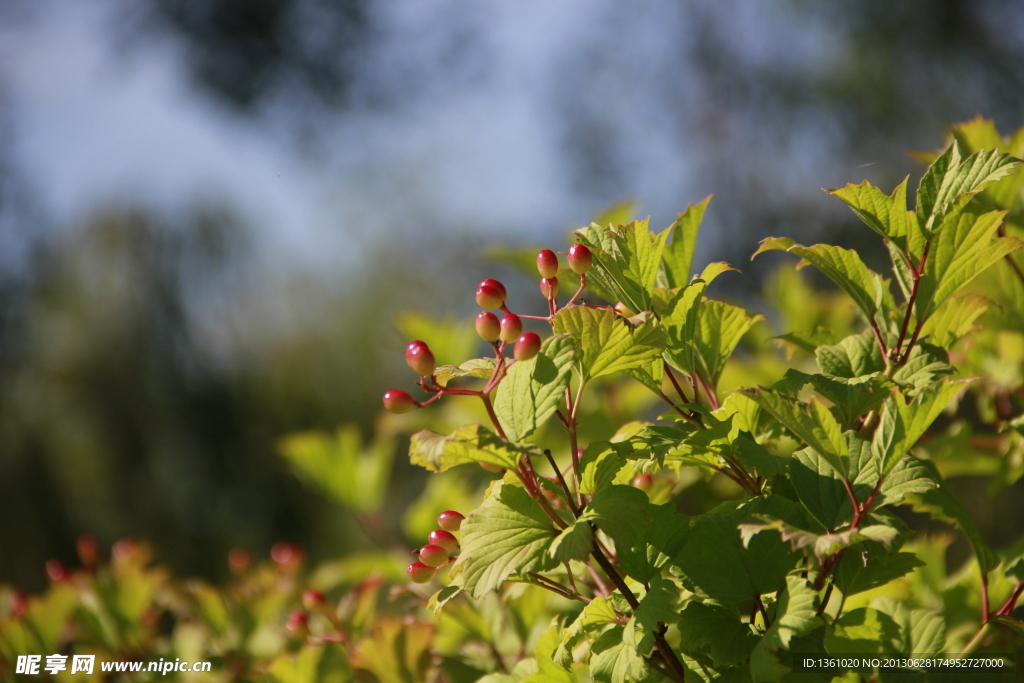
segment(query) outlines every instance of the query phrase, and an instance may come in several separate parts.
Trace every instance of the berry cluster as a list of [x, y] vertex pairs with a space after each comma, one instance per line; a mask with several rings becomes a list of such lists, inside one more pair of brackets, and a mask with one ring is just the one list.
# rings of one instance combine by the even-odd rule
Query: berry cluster
[[419, 558], [407, 567], [407, 574], [413, 583], [426, 583], [432, 579], [437, 569], [446, 565], [454, 560], [452, 556], [460, 547], [457, 539], [452, 532], [456, 532], [460, 529], [464, 516], [458, 512], [450, 510], [441, 513], [438, 518], [438, 524], [441, 528], [433, 531], [428, 535], [427, 544], [413, 553]]
[[[497, 360], [494, 373], [483, 390], [475, 390], [440, 386], [435, 378], [436, 360], [427, 343], [416, 339], [407, 346], [405, 353], [406, 364], [419, 375], [418, 386], [434, 396], [424, 401], [417, 401], [407, 392], [401, 389], [389, 389], [383, 396], [383, 404], [388, 411], [401, 414], [415, 407], [423, 407], [447, 394], [472, 395], [481, 397], [491, 413], [489, 395], [504, 376], [509, 366], [516, 361], [528, 361], [538, 354], [542, 343], [539, 335], [531, 331], [523, 332], [523, 318], [548, 321], [558, 310], [557, 302], [559, 261], [556, 253], [546, 248], [537, 255], [537, 267], [540, 274], [540, 291], [548, 303], [548, 317], [532, 316], [512, 313], [506, 305], [507, 290], [499, 280], [489, 278], [482, 281], [477, 288], [474, 300], [484, 309], [475, 318], [475, 328], [479, 336], [494, 348]], [[574, 244], [566, 254], [570, 269], [581, 276], [580, 288], [567, 305], [572, 305], [584, 290], [587, 274], [593, 263], [592, 252], [583, 244]], [[513, 344], [511, 361], [503, 356], [507, 344]], [[502, 311], [502, 318], [492, 312], [496, 310]]]

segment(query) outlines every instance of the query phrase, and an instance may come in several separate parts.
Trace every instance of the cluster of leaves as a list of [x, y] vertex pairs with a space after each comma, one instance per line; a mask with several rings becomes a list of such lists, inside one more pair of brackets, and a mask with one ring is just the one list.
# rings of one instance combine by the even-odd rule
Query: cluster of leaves
[[[536, 683], [648, 681], [931, 680], [943, 675], [924, 671], [801, 671], [806, 656], [972, 654], [1024, 656], [1024, 539], [993, 550], [947, 482], [965, 475], [986, 477], [991, 496], [1017, 484], [1024, 475], [1024, 244], [1024, 130], [1005, 141], [987, 120], [956, 125], [943, 153], [921, 155], [929, 164], [910, 210], [907, 180], [888, 195], [867, 183], [830, 190], [882, 238], [892, 258], [891, 277], [871, 271], [853, 250], [768, 237], [756, 252], [789, 251], [836, 283], [835, 292], [817, 292], [787, 263], [768, 287], [773, 320], [707, 296], [708, 287], [731, 266], [713, 262], [692, 278], [696, 239], [708, 201], [689, 207], [670, 228], [656, 235], [623, 204], [572, 236], [592, 252], [594, 265], [585, 275], [557, 272], [576, 296], [529, 322], [549, 326], [539, 353], [528, 360], [508, 361], [494, 344], [495, 356], [437, 367], [430, 408], [382, 418], [376, 437], [366, 445], [355, 428], [287, 437], [280, 449], [300, 478], [345, 507], [378, 549], [308, 568], [295, 548], [275, 548], [274, 561], [250, 566], [243, 553], [232, 557], [235, 579], [225, 587], [172, 579], [138, 542], [118, 543], [109, 562], [83, 557], [83, 569], [57, 574], [45, 594], [31, 597], [0, 586], [0, 678], [11, 679], [18, 654], [95, 654], [104, 661], [170, 659], [214, 662], [202, 680]], [[396, 493], [387, 491], [399, 432], [413, 431], [409, 459], [434, 473], [402, 522], [408, 540], [425, 537], [442, 509], [463, 511], [458, 559], [427, 585], [407, 585], [403, 569], [410, 555], [386, 542]], [[399, 322], [408, 337], [427, 340], [439, 360], [468, 358], [477, 344], [471, 326], [410, 315]], [[504, 249], [498, 258], [533, 275], [534, 249]], [[954, 538], [966, 539], [970, 554], [962, 566], [946, 568]], [[911, 529], [931, 517], [947, 531]], [[310, 587], [327, 598], [302, 600]]]
[[[439, 616], [461, 594], [479, 600], [514, 583], [532, 584], [580, 606], [557, 615], [537, 644], [535, 657], [493, 681], [571, 681], [585, 673], [596, 681], [787, 679], [799, 655], [1019, 652], [1022, 623], [1012, 616], [1024, 584], [1022, 546], [1000, 555], [990, 548], [943, 479], [943, 451], [951, 451], [974, 430], [991, 430], [1001, 451], [998, 485], [1010, 485], [1021, 476], [1021, 376], [991, 372], [1014, 361], [977, 342], [976, 323], [999, 303], [1002, 316], [983, 320], [1006, 343], [1024, 316], [1006, 325], [1006, 311], [1024, 311], [1024, 278], [1012, 255], [1024, 246], [1016, 236], [1024, 171], [1018, 168], [1024, 132], [1005, 142], [988, 122], [977, 120], [955, 127], [953, 143], [933, 159], [918, 188], [915, 209], [908, 209], [907, 179], [889, 195], [868, 183], [830, 190], [882, 238], [890, 254], [899, 303], [888, 278], [869, 269], [855, 251], [824, 244], [804, 247], [787, 238], [766, 238], [754, 256], [774, 249], [793, 253], [834, 281], [863, 323], [842, 332], [821, 327], [788, 331], [778, 339], [791, 353], [790, 366], [768, 383], [723, 394], [723, 375], [739, 343], [763, 317], [706, 296], [706, 288], [730, 266], [716, 262], [690, 280], [695, 241], [706, 203], [690, 207], [668, 230], [654, 235], [645, 221], [589, 226], [573, 233], [594, 255], [594, 266], [580, 284], [615, 306], [571, 302], [545, 318], [552, 330], [535, 359], [525, 362], [469, 360], [466, 369], [491, 368], [488, 387], [494, 387], [492, 425], [470, 424], [444, 435], [426, 429], [412, 436], [410, 460], [435, 472], [478, 461], [507, 469], [462, 526], [462, 553], [431, 605]], [[941, 587], [913, 578], [945, 542], [914, 535], [893, 509], [900, 504], [956, 525], [970, 543], [976, 576], [974, 628], [958, 620]], [[581, 398], [616, 373], [636, 380], [669, 408], [657, 421], [629, 421], [605, 439], [581, 443]], [[630, 484], [646, 473], [677, 486], [694, 470], [734, 482], [736, 497], [690, 517]], [[960, 403], [995, 391], [996, 419], [970, 428], [953, 419]], [[559, 446], [546, 429], [559, 423], [565, 435]], [[801, 681], [831, 676], [800, 671]], [[535, 474], [549, 464], [553, 477]]]

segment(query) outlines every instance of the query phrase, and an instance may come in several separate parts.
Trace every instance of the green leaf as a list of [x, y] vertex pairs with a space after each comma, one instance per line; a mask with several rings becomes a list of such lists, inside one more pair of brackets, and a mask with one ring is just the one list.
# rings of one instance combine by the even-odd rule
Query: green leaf
[[470, 424], [462, 427], [449, 435], [443, 435], [425, 429], [412, 435], [410, 445], [410, 462], [434, 472], [442, 472], [455, 466], [468, 463], [483, 462], [495, 465], [507, 469], [514, 469], [522, 455], [535, 454], [534, 450], [528, 446], [519, 446], [504, 440], [478, 424]]
[[661, 319], [667, 335], [667, 345], [665, 357], [675, 368], [690, 373], [695, 366], [695, 348], [694, 343], [703, 294], [707, 286], [707, 282], [697, 279], [679, 291], [675, 298], [669, 302], [666, 312]]
[[664, 362], [660, 356], [653, 359], [641, 366], [625, 370], [626, 374], [634, 378], [656, 394], [660, 392], [662, 381], [664, 377]]
[[663, 277], [667, 288], [686, 286], [690, 282], [692, 270], [692, 262], [699, 230], [706, 208], [712, 197], [710, 195], [696, 205], [689, 204], [684, 212], [679, 214], [671, 229], [671, 242], [665, 247], [662, 258]]
[[967, 511], [953, 493], [948, 489], [934, 464], [923, 460], [922, 465], [930, 471], [932, 478], [937, 485], [933, 489], [908, 496], [915, 510], [927, 513], [936, 518], [955, 524], [965, 536], [971, 546], [982, 572], [987, 574], [999, 565], [999, 558], [983, 538]]
[[571, 335], [577, 346], [579, 363], [585, 378], [593, 378], [614, 372], [643, 367], [652, 360], [660, 356], [665, 347], [665, 334], [659, 325], [652, 321], [633, 328], [609, 309], [598, 309], [580, 306], [574, 306], [560, 310], [553, 319], [555, 333]]
[[783, 250], [800, 256], [803, 260], [797, 267], [798, 269], [809, 263], [815, 266], [843, 290], [848, 293], [869, 320], [875, 319], [882, 307], [884, 283], [879, 275], [868, 270], [856, 252], [831, 245], [821, 244], [805, 247], [788, 238], [769, 238], [763, 240], [754, 256], [769, 250]]
[[609, 599], [597, 596], [588, 604], [584, 608], [577, 618], [562, 633], [561, 644], [556, 648], [553, 658], [554, 662], [568, 671], [573, 662], [572, 651], [587, 633], [603, 630], [606, 626], [618, 623], [618, 615]]
[[499, 385], [494, 398], [494, 409], [508, 438], [513, 441], [522, 440], [531, 434], [551, 417], [564, 400], [565, 389], [569, 386], [572, 368], [577, 358], [572, 338], [568, 335], [555, 335], [544, 340], [537, 356], [529, 360], [515, 362]]
[[550, 520], [536, 502], [519, 486], [498, 484], [481, 506], [466, 517], [461, 526], [462, 550], [451, 571], [462, 571], [465, 592], [478, 599], [501, 584], [510, 575], [550, 569], [558, 564], [550, 555], [549, 550], [554, 539], [554, 530]]
[[949, 298], [928, 318], [923, 327], [921, 334], [928, 337], [930, 342], [936, 346], [945, 349], [949, 349], [961, 338], [976, 327], [974, 321], [986, 312], [992, 303], [988, 298], [979, 294], [966, 294]]
[[635, 487], [624, 485], [614, 485], [598, 490], [578, 520], [592, 522], [615, 541], [617, 549], [623, 550], [636, 547], [645, 541], [646, 532], [651, 523], [650, 505], [646, 494]]
[[942, 377], [953, 373], [955, 369], [949, 364], [949, 357], [946, 351], [927, 342], [919, 341], [914, 347], [906, 364], [896, 370], [892, 377], [894, 381], [905, 389], [909, 388], [919, 390], [935, 383]]
[[879, 424], [873, 437], [872, 447], [879, 471], [882, 475], [888, 474], [899, 461], [927, 430], [955, 396], [964, 388], [964, 382], [943, 382], [924, 389], [908, 405], [900, 392], [896, 391], [885, 403], [882, 410]]
[[628, 681], [642, 681], [646, 676], [648, 671], [647, 664], [634, 645], [623, 641], [625, 628], [617, 626], [603, 633], [595, 639], [591, 646], [590, 674], [594, 680], [600, 683], [622, 683]]
[[871, 608], [860, 608], [845, 613], [826, 628], [825, 647], [830, 655], [841, 655], [899, 653], [902, 640], [899, 627], [890, 616], [879, 610]]
[[898, 530], [881, 525], [871, 525], [852, 530], [848, 529], [840, 532], [820, 534], [788, 524], [769, 515], [755, 515], [739, 526], [744, 545], [748, 545], [752, 538], [762, 531], [769, 530], [778, 530], [783, 541], [789, 542], [794, 550], [809, 548], [817, 558], [827, 557], [854, 544], [869, 540], [889, 545], [898, 534]]
[[580, 492], [587, 494], [592, 494], [612, 484], [617, 474], [626, 464], [626, 456], [632, 451], [632, 447], [627, 443], [592, 442], [585, 451], [580, 461], [581, 474], [580, 479]]
[[646, 594], [640, 601], [634, 615], [637, 624], [641, 626], [645, 632], [651, 633], [656, 631], [661, 624], [667, 624], [676, 623], [680, 617], [678, 606], [680, 589], [671, 581], [657, 576], [651, 582]]
[[[801, 502], [810, 514], [827, 529], [835, 530], [852, 521], [853, 509], [840, 474], [825, 459], [812, 449], [804, 449], [793, 454], [789, 464], [791, 482]], [[908, 456], [898, 464], [884, 481], [874, 500], [873, 509], [900, 502], [910, 493], [928, 491], [936, 486], [928, 471], [918, 460]], [[857, 500], [863, 504], [878, 482], [879, 474], [870, 444], [855, 432], [845, 433], [849, 458], [848, 477]]]
[[788, 649], [793, 639], [811, 632], [822, 621], [817, 615], [818, 594], [798, 572], [794, 572], [785, 576], [785, 589], [779, 597], [775, 620], [764, 636], [763, 645], [771, 650]]
[[492, 376], [496, 363], [496, 357], [467, 360], [459, 366], [451, 365], [438, 366], [435, 370], [435, 380], [438, 385], [444, 387], [454, 378], [463, 377], [470, 377], [488, 379]]
[[760, 388], [755, 391], [746, 393], [799, 439], [823, 456], [831, 466], [845, 477], [848, 471], [848, 460], [846, 452], [846, 442], [839, 424], [825, 406], [817, 401], [811, 401], [808, 412], [770, 390]]
[[760, 638], [752, 632], [750, 625], [742, 623], [737, 615], [722, 605], [690, 601], [679, 615], [678, 626], [680, 637], [680, 649], [692, 655], [708, 653], [717, 667], [725, 667], [735, 665], [745, 661]]
[[834, 404], [832, 409], [844, 428], [852, 428], [860, 417], [881, 405], [894, 387], [894, 383], [882, 374], [874, 374], [851, 378], [822, 375], [807, 375], [791, 369], [787, 373], [787, 377], [792, 375], [805, 378], [805, 382], [811, 384], [818, 393]]
[[779, 590], [785, 585], [785, 577], [800, 558], [800, 554], [793, 551], [775, 535], [761, 535], [753, 539], [748, 546], [743, 546], [738, 529], [739, 524], [753, 514], [769, 514], [798, 523], [802, 517], [796, 504], [778, 496], [754, 499], [743, 504], [732, 502], [723, 503], [709, 513], [691, 518], [691, 529], [685, 544], [675, 558], [675, 562], [697, 594], [722, 602], [740, 601]]
[[358, 425], [344, 425], [334, 435], [318, 432], [306, 432], [290, 435], [279, 442], [278, 449], [289, 462], [295, 472], [304, 482], [323, 491], [342, 504], [358, 512], [375, 512], [382, 506], [396, 448], [393, 440], [378, 437], [364, 449]]
[[962, 161], [958, 145], [955, 141], [929, 168], [922, 178], [917, 195], [918, 202], [917, 213], [919, 222], [927, 233], [931, 232], [947, 213], [953, 212], [962, 198], [980, 191], [990, 184], [1008, 175], [1020, 161], [995, 149], [977, 152]]
[[819, 366], [824, 374], [836, 377], [854, 378], [884, 372], [885, 362], [871, 330], [866, 330], [861, 333], [847, 337], [836, 345], [819, 347], [815, 353]]
[[575, 235], [580, 242], [592, 249], [594, 264], [588, 276], [588, 285], [592, 278], [599, 287], [634, 311], [639, 312], [649, 310], [662, 256], [669, 231], [665, 230], [659, 235], [653, 235], [648, 229], [647, 219], [613, 229], [603, 228], [595, 224], [577, 231]]
[[697, 370], [713, 387], [717, 385], [726, 363], [738, 343], [754, 324], [765, 319], [762, 314], [750, 315], [745, 309], [716, 301], [706, 300], [699, 305], [696, 333], [694, 340], [696, 367], [690, 367], [690, 371]]
[[840, 561], [835, 577], [835, 585], [847, 596], [866, 591], [886, 584], [925, 564], [914, 553], [906, 552], [888, 553], [878, 544], [878, 552], [870, 551], [863, 555], [859, 553], [845, 553]]
[[570, 560], [584, 560], [589, 554], [593, 546], [593, 532], [589, 522], [584, 520], [576, 520], [573, 524], [559, 533], [555, 538], [549, 550], [551, 556], [561, 562], [566, 562]]
[[924, 236], [919, 229], [913, 213], [907, 211], [907, 189], [908, 177], [894, 189], [892, 194], [887, 196], [879, 189], [866, 181], [858, 185], [850, 184], [843, 188], [825, 190], [830, 194], [842, 200], [871, 228], [903, 252], [918, 256], [922, 253], [925, 240]]
[[553, 657], [557, 648], [561, 642], [557, 624], [553, 624], [541, 637], [535, 648], [535, 655], [538, 667], [538, 672], [523, 679], [523, 683], [575, 683], [577, 678], [553, 661]]
[[930, 251], [921, 277], [919, 281], [914, 310], [917, 320], [925, 320], [933, 314], [938, 306], [981, 273], [1007, 255], [1023, 247], [1024, 243], [1013, 237], [994, 237], [1005, 216], [1006, 211], [992, 211], [985, 214], [974, 208], [964, 211], [932, 239]]

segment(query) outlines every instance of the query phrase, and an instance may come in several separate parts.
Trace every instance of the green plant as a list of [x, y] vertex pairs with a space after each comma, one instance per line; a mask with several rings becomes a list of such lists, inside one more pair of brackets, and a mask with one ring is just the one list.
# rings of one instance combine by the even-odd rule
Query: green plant
[[[1024, 276], [1012, 256], [1024, 243], [1006, 231], [1020, 232], [1023, 133], [1006, 142], [987, 121], [956, 126], [953, 143], [933, 159], [917, 190], [915, 210], [907, 208], [907, 179], [889, 195], [866, 183], [829, 190], [880, 236], [892, 259], [892, 279], [871, 271], [855, 251], [829, 245], [802, 246], [787, 238], [766, 238], [754, 255], [776, 250], [794, 254], [829, 278], [855, 306], [862, 329], [790, 329], [778, 339], [791, 358], [787, 364], [757, 348], [751, 355], [756, 384], [725, 392], [735, 350], [765, 317], [705, 296], [708, 286], [731, 266], [715, 262], [691, 279], [694, 245], [707, 201], [691, 207], [667, 230], [654, 235], [645, 221], [591, 225], [574, 233], [568, 261], [580, 284], [565, 304], [557, 303], [557, 256], [546, 248], [536, 258], [548, 315], [515, 315], [549, 324], [550, 337], [525, 333], [506, 357], [507, 338], [492, 343], [493, 355], [420, 374], [428, 405], [452, 393], [479, 399], [488, 424], [468, 424], [444, 434], [424, 429], [411, 437], [410, 460], [436, 473], [474, 462], [505, 471], [461, 525], [461, 551], [429, 605], [441, 616], [462, 599], [484, 600], [495, 591], [508, 603], [521, 594], [510, 587], [523, 584], [559, 597], [549, 627], [535, 643], [535, 656], [490, 681], [568, 681], [587, 674], [594, 680], [827, 680], [843, 671], [798, 671], [801, 656], [1021, 653], [1022, 622], [1013, 615], [1024, 584], [1024, 542], [999, 554], [990, 549], [943, 479], [943, 453], [930, 448], [963, 421], [961, 406], [999, 385], [995, 420], [976, 424], [1005, 436], [1012, 464], [1000, 479], [1005, 487], [1021, 477], [1022, 383], [993, 373], [986, 333], [1020, 342], [1020, 321], [985, 314], [998, 300], [1006, 310], [1024, 310]], [[926, 575], [925, 558], [937, 558], [949, 540], [915, 534], [893, 510], [903, 505], [958, 526], [970, 543], [974, 556], [960, 579]], [[605, 438], [589, 438], [588, 417], [607, 421], [612, 411], [593, 402], [618, 400], [623, 376], [647, 389], [668, 411], [658, 417], [604, 425]], [[669, 498], [696, 480], [731, 482], [726, 501], [712, 501], [704, 514], [681, 515]], [[477, 303], [511, 314], [505, 296], [480, 287]], [[827, 318], [826, 303], [810, 298], [798, 316]], [[998, 267], [1009, 271], [997, 279], [1001, 301], [986, 275]], [[601, 306], [580, 299], [586, 289], [609, 303]], [[954, 582], [963, 595], [948, 598], [944, 582]], [[880, 668], [873, 675], [889, 680], [895, 673]], [[973, 602], [974, 617], [957, 611]], [[495, 649], [494, 666], [506, 667]], [[980, 317], [987, 331], [974, 334]]]
[[[1024, 544], [1020, 520], [1006, 518], [1014, 537], [995, 551], [972, 518], [951, 484], [982, 480], [986, 498], [1020, 487], [1024, 471], [1024, 283], [1019, 238], [1024, 236], [1024, 172], [1013, 157], [1024, 156], [1024, 128], [1005, 141], [987, 120], [953, 126], [948, 150], [918, 155], [930, 163], [910, 212], [906, 181], [887, 195], [866, 183], [830, 190], [881, 236], [894, 264], [891, 280], [871, 271], [854, 251], [769, 237], [757, 252], [788, 251], [822, 271], [839, 289], [819, 292], [788, 263], [770, 279], [764, 301], [772, 320], [705, 296], [708, 285], [731, 267], [715, 262], [691, 279], [694, 248], [707, 201], [688, 208], [666, 232], [654, 234], [622, 203], [574, 234], [559, 280], [573, 294], [564, 304], [545, 296], [542, 316], [510, 312], [504, 285], [485, 279], [483, 303], [549, 332], [505, 335], [492, 312], [485, 337], [471, 325], [407, 314], [398, 321], [406, 338], [422, 339], [410, 355], [423, 401], [399, 389], [385, 394], [385, 406], [404, 415], [382, 414], [370, 441], [354, 425], [282, 438], [279, 450], [298, 477], [341, 506], [330, 520], [359, 541], [349, 556], [312, 565], [299, 545], [278, 542], [263, 562], [239, 547], [226, 556], [233, 578], [222, 586], [173, 579], [143, 543], [126, 538], [114, 544], [108, 560], [95, 538], [78, 539], [79, 568], [53, 560], [44, 568], [51, 584], [38, 596], [0, 585], [0, 680], [12, 680], [19, 655], [94, 654], [98, 661], [211, 661], [214, 671], [179, 680], [285, 683], [570, 683], [574, 681], [895, 681], [968, 680], [962, 671], [893, 667], [799, 670], [803, 661], [819, 657], [972, 655], [1024, 667]], [[405, 512], [389, 486], [401, 434], [416, 430], [409, 441], [411, 461], [435, 473]], [[491, 252], [535, 282], [538, 246]], [[970, 680], [1019, 680], [1019, 674], [972, 669]], [[483, 336], [488, 353], [455, 366], [434, 361], [469, 356]], [[531, 353], [515, 357], [516, 340], [529, 335]], [[113, 680], [156, 680], [139, 675], [109, 673]], [[424, 538], [432, 567], [409, 557], [424, 551]], [[403, 540], [388, 525], [399, 521]]]

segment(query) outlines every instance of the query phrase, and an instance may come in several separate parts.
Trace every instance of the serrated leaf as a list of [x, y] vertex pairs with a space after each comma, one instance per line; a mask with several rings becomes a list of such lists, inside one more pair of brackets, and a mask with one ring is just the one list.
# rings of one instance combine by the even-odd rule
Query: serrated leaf
[[747, 394], [798, 438], [823, 456], [831, 466], [845, 477], [848, 471], [846, 444], [840, 425], [824, 405], [817, 401], [811, 401], [807, 413], [799, 406], [773, 392], [761, 388]]
[[433, 613], [434, 617], [441, 621], [444, 607], [462, 591], [462, 576], [457, 576], [451, 585], [446, 586], [436, 593], [432, 595], [428, 601], [427, 608]]
[[922, 390], [908, 405], [900, 392], [895, 392], [884, 404], [872, 442], [872, 447], [879, 472], [884, 476], [890, 472], [900, 460], [927, 430], [955, 396], [965, 387], [963, 382], [943, 382]]
[[961, 338], [975, 328], [974, 321], [988, 310], [992, 303], [988, 298], [979, 294], [966, 294], [947, 299], [927, 320], [923, 326], [921, 334], [928, 337], [930, 342], [936, 346], [945, 349], [949, 349]]
[[679, 594], [679, 589], [671, 580], [658, 577], [651, 581], [645, 596], [641, 599], [637, 608], [634, 613], [637, 624], [641, 626], [645, 632], [652, 633], [658, 629], [660, 624], [667, 624], [676, 623], [680, 617], [678, 606]]
[[738, 529], [739, 524], [753, 514], [768, 514], [800, 524], [801, 516], [797, 505], [779, 496], [771, 496], [752, 500], [740, 505], [734, 502], [723, 503], [709, 513], [690, 519], [691, 529], [685, 544], [674, 560], [695, 592], [721, 602], [739, 601], [779, 590], [785, 585], [785, 577], [800, 559], [800, 554], [793, 551], [775, 535], [761, 535], [753, 539], [747, 548], [743, 545]]
[[[788, 238], [770, 238], [763, 240], [754, 256], [769, 250], [781, 250], [798, 255], [806, 262], [815, 266], [851, 297], [869, 320], [873, 320], [880, 311], [883, 299], [883, 281], [878, 275], [869, 271], [856, 252], [831, 245], [821, 244], [805, 247]], [[802, 267], [803, 262], [796, 267]]]
[[576, 353], [572, 338], [568, 335], [555, 335], [544, 340], [538, 355], [529, 360], [515, 362], [500, 383], [494, 397], [493, 407], [508, 438], [513, 441], [522, 440], [531, 434], [551, 417], [564, 400], [564, 392], [569, 383], [573, 366], [576, 361]]
[[932, 239], [930, 251], [918, 287], [914, 310], [918, 320], [925, 320], [933, 314], [938, 306], [981, 273], [1007, 255], [1023, 247], [1024, 242], [1011, 237], [994, 237], [1005, 217], [1006, 211], [994, 211], [983, 213], [976, 209], [967, 209], [943, 225], [943, 229]]
[[812, 375], [807, 378], [817, 392], [833, 403], [833, 410], [844, 428], [852, 428], [860, 417], [881, 405], [894, 387], [893, 381], [879, 373], [855, 378], [835, 377], [823, 375]]
[[588, 446], [580, 460], [581, 475], [580, 480], [580, 492], [587, 494], [592, 494], [612, 484], [616, 475], [626, 464], [626, 456], [634, 449], [627, 443], [593, 442]]
[[716, 301], [706, 300], [699, 305], [696, 332], [693, 339], [694, 353], [693, 365], [688, 369], [699, 371], [712, 387], [716, 386], [727, 361], [738, 343], [754, 324], [766, 318], [760, 314], [750, 315], [745, 309]]
[[560, 310], [553, 319], [555, 333], [570, 335], [576, 344], [579, 361], [584, 377], [593, 378], [619, 371], [642, 367], [654, 359], [660, 356], [665, 346], [665, 334], [659, 325], [652, 321], [634, 328], [625, 322], [609, 309], [598, 309], [580, 306], [574, 306]]
[[635, 487], [623, 485], [612, 485], [597, 491], [578, 520], [592, 522], [614, 540], [618, 549], [623, 550], [640, 546], [645, 540], [646, 533], [651, 523], [650, 505], [646, 494]]
[[498, 484], [482, 505], [467, 516], [461, 525], [462, 550], [452, 569], [461, 569], [465, 591], [478, 599], [501, 584], [511, 574], [547, 570], [558, 564], [550, 555], [549, 550], [555, 536], [551, 521], [536, 502], [519, 486]]
[[[793, 454], [789, 464], [791, 482], [801, 502], [810, 514], [827, 529], [834, 530], [852, 521], [853, 507], [839, 473], [813, 449], [804, 449]], [[936, 486], [927, 469], [915, 458], [907, 456], [890, 472], [875, 497], [872, 509], [901, 502], [908, 494], [930, 490]], [[846, 433], [849, 469], [848, 474], [853, 492], [859, 503], [864, 503], [878, 482], [879, 474], [870, 443], [852, 431]]]
[[709, 654], [717, 667], [726, 667], [741, 663], [748, 657], [760, 638], [753, 633], [750, 626], [741, 622], [738, 616], [722, 605], [690, 601], [679, 615], [678, 626], [680, 637], [680, 648], [685, 652], [693, 655], [705, 653]]
[[903, 366], [898, 368], [892, 377], [895, 382], [904, 388], [922, 389], [937, 382], [941, 377], [952, 374], [955, 370], [949, 363], [949, 355], [945, 350], [926, 342], [918, 342], [914, 347], [908, 360]]
[[970, 515], [953, 493], [948, 489], [934, 464], [924, 460], [921, 464], [928, 469], [936, 485], [933, 489], [908, 496], [915, 510], [927, 513], [936, 518], [955, 524], [965, 536], [971, 546], [982, 572], [986, 574], [998, 566], [999, 562], [998, 557], [981, 535]]
[[846, 337], [835, 346], [821, 346], [814, 352], [823, 374], [837, 377], [854, 378], [884, 372], [885, 362], [871, 330], [866, 330], [861, 333]]
[[684, 212], [680, 213], [671, 228], [671, 240], [665, 247], [662, 258], [662, 274], [666, 287], [671, 288], [684, 286], [688, 284], [691, 278], [693, 257], [701, 223], [708, 204], [713, 196], [708, 196], [697, 205], [689, 204]]
[[777, 530], [783, 541], [789, 542], [794, 550], [809, 548], [817, 558], [827, 557], [851, 545], [869, 540], [888, 546], [898, 534], [898, 530], [880, 525], [871, 525], [853, 530], [849, 529], [839, 532], [820, 534], [788, 524], [769, 515], [755, 515], [738, 526], [745, 546], [749, 544], [752, 538], [762, 531]]
[[473, 359], [466, 361], [460, 365], [445, 365], [436, 367], [434, 378], [436, 383], [445, 388], [452, 379], [460, 377], [471, 377], [489, 379], [493, 373], [496, 363], [496, 357]]
[[537, 673], [525, 677], [522, 683], [575, 683], [577, 678], [553, 661], [554, 654], [561, 641], [557, 624], [553, 624], [541, 637], [535, 648], [535, 655], [538, 668]]
[[785, 576], [785, 589], [779, 597], [775, 620], [763, 637], [762, 645], [770, 650], [788, 649], [793, 639], [811, 632], [821, 621], [817, 614], [817, 593], [797, 571]]
[[850, 184], [843, 188], [825, 190], [830, 194], [844, 201], [867, 225], [889, 241], [901, 251], [918, 256], [922, 253], [925, 238], [918, 228], [913, 212], [907, 211], [907, 190], [908, 176], [896, 187], [891, 195], [886, 195], [879, 189], [866, 181], [858, 185]]
[[613, 683], [640, 682], [646, 677], [648, 670], [646, 662], [638, 651], [636, 646], [623, 641], [624, 627], [618, 626], [606, 631], [596, 638], [591, 646], [590, 674], [594, 680], [600, 683]]
[[926, 234], [935, 229], [945, 216], [953, 211], [961, 198], [980, 191], [990, 184], [1008, 175], [1020, 161], [995, 149], [977, 152], [962, 161], [958, 144], [954, 142], [945, 152], [936, 159], [923, 176], [919, 187], [917, 213], [919, 222], [925, 230]]
[[549, 550], [550, 555], [560, 562], [566, 562], [570, 560], [583, 560], [587, 558], [593, 546], [593, 532], [589, 522], [580, 520], [576, 521], [556, 536]]
[[428, 430], [423, 430], [412, 435], [410, 443], [410, 462], [434, 472], [442, 472], [455, 466], [468, 463], [483, 462], [495, 465], [507, 469], [514, 469], [522, 455], [534, 453], [533, 448], [526, 446], [518, 446], [502, 439], [479, 424], [470, 424], [462, 427], [449, 435], [444, 435]]
[[594, 264], [588, 275], [588, 286], [592, 279], [600, 288], [632, 310], [638, 312], [649, 310], [651, 306], [651, 298], [669, 231], [665, 230], [659, 235], [651, 235], [646, 218], [615, 229], [604, 228], [594, 224], [575, 232], [577, 240], [592, 249]]
[[587, 604], [579, 615], [562, 633], [561, 644], [556, 648], [553, 659], [556, 664], [567, 670], [572, 666], [572, 651], [579, 643], [585, 634], [604, 629], [608, 625], [617, 623], [618, 616], [610, 600], [597, 595], [591, 602]]
[[859, 553], [847, 553], [843, 555], [835, 575], [835, 585], [847, 596], [866, 591], [888, 583], [925, 564], [914, 553], [906, 552], [888, 553], [878, 546], [879, 552], [868, 552], [864, 557]]
[[901, 636], [899, 627], [890, 616], [879, 610], [871, 608], [859, 608], [845, 613], [826, 628], [825, 647], [830, 655], [853, 655], [893, 653], [900, 653]]

